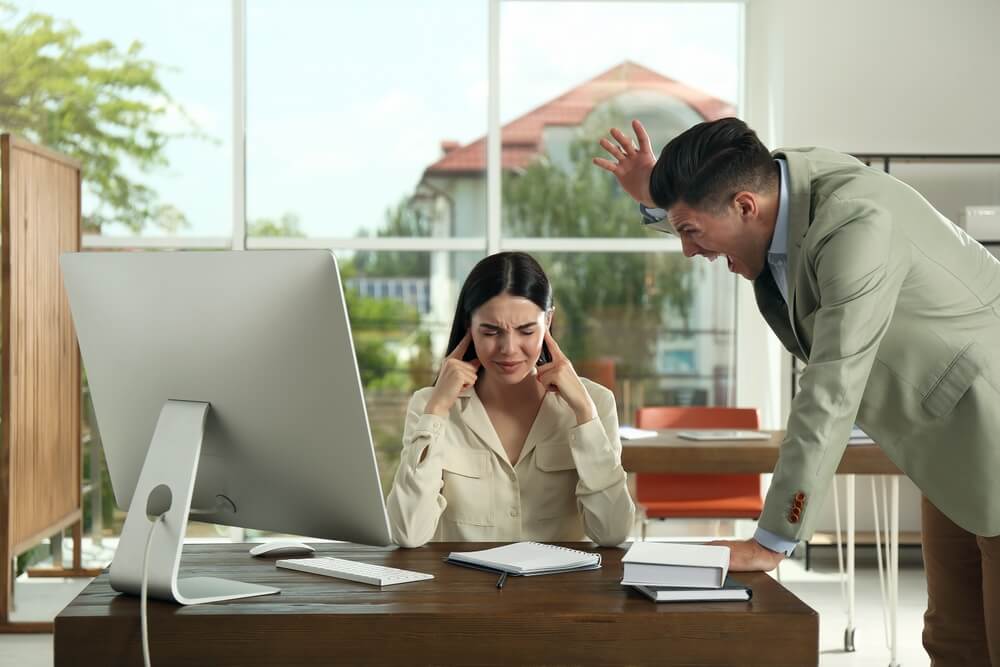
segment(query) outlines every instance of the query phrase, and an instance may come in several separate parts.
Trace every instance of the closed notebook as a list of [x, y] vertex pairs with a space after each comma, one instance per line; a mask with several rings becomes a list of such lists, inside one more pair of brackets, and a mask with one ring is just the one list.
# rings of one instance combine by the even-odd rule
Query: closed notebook
[[752, 588], [728, 576], [721, 588], [694, 588], [649, 586], [635, 585], [634, 588], [656, 602], [703, 602], [726, 601], [749, 601], [752, 597]]
[[657, 542], [639, 542], [633, 544], [622, 559], [624, 570], [622, 585], [644, 585], [692, 588], [722, 588], [728, 572], [730, 550], [727, 546]]
[[690, 431], [680, 431], [676, 434], [679, 438], [700, 441], [728, 441], [751, 440], [770, 440], [770, 434], [764, 432], [748, 430], [692, 430]]
[[451, 552], [446, 560], [451, 563], [525, 576], [547, 574], [571, 571], [598, 569], [601, 565], [601, 554], [582, 551], [554, 545], [532, 542], [519, 542], [483, 550], [468, 552]]

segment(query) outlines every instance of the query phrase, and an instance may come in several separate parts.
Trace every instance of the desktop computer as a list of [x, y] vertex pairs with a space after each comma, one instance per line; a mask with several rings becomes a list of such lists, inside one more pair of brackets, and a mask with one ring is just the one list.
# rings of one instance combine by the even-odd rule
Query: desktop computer
[[114, 590], [138, 595], [148, 576], [149, 596], [189, 604], [276, 593], [276, 588], [219, 579], [177, 577], [188, 514], [208, 522], [374, 545], [390, 545], [391, 537], [336, 258], [328, 250], [220, 252], [88, 252], [63, 254], [61, 265], [116, 501], [128, 514], [110, 573]]

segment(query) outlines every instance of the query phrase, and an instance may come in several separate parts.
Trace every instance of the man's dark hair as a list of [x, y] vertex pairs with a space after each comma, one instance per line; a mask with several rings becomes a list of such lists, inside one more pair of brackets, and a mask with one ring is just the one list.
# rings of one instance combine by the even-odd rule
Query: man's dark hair
[[735, 118], [724, 118], [695, 125], [673, 139], [664, 147], [650, 177], [650, 192], [653, 200], [660, 208], [669, 209], [680, 201], [692, 207], [708, 210], [719, 210], [739, 191], [765, 192], [777, 186], [777, 172], [773, 158], [754, 132], [742, 120]]

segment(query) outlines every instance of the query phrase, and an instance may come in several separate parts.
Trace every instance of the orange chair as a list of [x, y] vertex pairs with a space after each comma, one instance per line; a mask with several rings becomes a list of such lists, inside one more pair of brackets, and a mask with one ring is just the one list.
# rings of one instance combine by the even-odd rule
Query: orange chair
[[[642, 526], [642, 540], [646, 538], [646, 525], [649, 518], [758, 519], [762, 511], [763, 501], [760, 490], [760, 476], [756, 474], [663, 474], [637, 473], [636, 478], [636, 500], [645, 514]], [[636, 412], [636, 427], [648, 429], [704, 428], [729, 429], [756, 429], [760, 426], [757, 410], [750, 408], [700, 407], [657, 407], [639, 408]]]

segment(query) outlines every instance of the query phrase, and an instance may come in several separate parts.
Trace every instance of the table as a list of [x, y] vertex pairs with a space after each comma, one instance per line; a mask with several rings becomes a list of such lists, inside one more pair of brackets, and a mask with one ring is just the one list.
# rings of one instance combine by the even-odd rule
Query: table
[[[690, 474], [771, 473], [776, 465], [784, 431], [763, 431], [770, 436], [768, 440], [740, 441], [696, 441], [680, 438], [676, 429], [657, 430], [657, 437], [623, 441], [622, 463], [625, 470], [634, 473], [657, 473]], [[882, 497], [886, 576], [882, 584], [884, 601], [888, 610], [887, 631], [890, 653], [890, 667], [897, 666], [897, 625], [899, 524], [898, 479], [902, 473], [876, 444], [848, 445], [836, 473], [846, 475], [847, 593], [847, 624], [844, 635], [844, 649], [854, 651], [855, 619], [854, 544], [855, 494], [855, 474], [883, 475], [883, 490]], [[880, 533], [878, 518], [878, 500], [873, 479], [872, 490], [876, 521], [876, 534]], [[837, 522], [836, 533], [840, 536], [838, 488], [833, 485]], [[877, 541], [880, 582], [882, 582], [883, 559], [881, 543]], [[884, 480], [889, 477], [889, 494], [886, 500]], [[840, 552], [838, 543], [838, 564]]]
[[[780, 445], [785, 431], [764, 431], [770, 436], [768, 440], [721, 441], [702, 441], [686, 440], [677, 436], [678, 430], [659, 430], [657, 437], [623, 441], [622, 464], [626, 471], [646, 473], [708, 473], [719, 474], [742, 473], [772, 473], [777, 462]], [[839, 474], [901, 475], [900, 471], [876, 445], [851, 445], [846, 450], [837, 470]]]
[[[180, 575], [226, 576], [244, 581], [281, 587], [282, 594], [185, 607], [158, 601], [148, 603], [151, 664], [209, 665], [426, 664], [731, 664], [738, 655], [740, 664], [815, 665], [818, 660], [818, 614], [765, 573], [747, 573], [740, 578], [754, 589], [751, 602], [657, 604], [620, 584], [622, 549], [600, 549], [604, 566], [598, 570], [532, 577], [511, 577], [501, 591], [493, 574], [446, 564], [441, 559], [450, 551], [486, 548], [497, 544], [437, 543], [418, 549], [381, 549], [347, 544], [318, 543], [316, 555], [332, 555], [431, 573], [436, 579], [384, 588], [275, 568], [272, 559], [250, 558], [247, 544], [185, 545]], [[55, 665], [104, 664], [141, 664], [138, 598], [114, 593], [105, 573], [94, 580], [55, 620]]]

